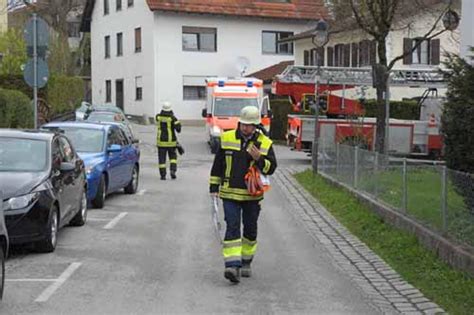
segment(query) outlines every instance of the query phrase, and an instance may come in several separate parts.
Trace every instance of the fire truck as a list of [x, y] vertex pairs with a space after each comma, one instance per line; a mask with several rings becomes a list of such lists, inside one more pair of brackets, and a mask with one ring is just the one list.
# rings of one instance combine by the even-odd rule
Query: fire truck
[[[364, 117], [364, 106], [360, 100], [347, 98], [346, 94], [358, 88], [366, 89], [372, 86], [372, 70], [368, 68], [353, 68], [297, 66], [289, 66], [282, 74], [278, 75], [272, 84], [272, 93], [281, 96], [288, 96], [295, 112], [303, 113], [288, 116], [287, 140], [289, 145], [294, 149], [304, 151], [310, 151], [314, 137], [315, 120], [314, 115], [307, 115], [313, 110], [317, 101], [321, 116], [318, 121], [320, 144], [330, 146], [336, 143], [352, 143], [356, 142], [369, 150], [373, 149], [376, 137], [376, 118]], [[404, 69], [390, 71], [389, 83], [390, 87], [420, 88], [425, 90], [419, 101], [421, 107], [419, 120], [409, 120], [389, 119], [389, 153], [394, 155], [413, 156], [429, 156], [438, 157], [442, 151], [442, 138], [440, 134], [440, 119], [442, 112], [442, 98], [438, 97], [437, 92], [439, 88], [446, 88], [446, 84], [443, 74], [437, 69], [423, 69], [409, 70]], [[319, 99], [315, 99], [315, 91], [317, 85]]]
[[207, 96], [206, 107], [202, 110], [202, 115], [206, 120], [206, 139], [210, 146], [212, 153], [216, 153], [220, 145], [220, 135], [225, 131], [237, 128], [238, 121], [242, 108], [249, 106], [254, 106], [260, 109], [262, 116], [262, 127], [269, 131], [271, 120], [271, 111], [268, 96], [263, 96], [263, 81], [255, 78], [206, 78], [207, 92]]

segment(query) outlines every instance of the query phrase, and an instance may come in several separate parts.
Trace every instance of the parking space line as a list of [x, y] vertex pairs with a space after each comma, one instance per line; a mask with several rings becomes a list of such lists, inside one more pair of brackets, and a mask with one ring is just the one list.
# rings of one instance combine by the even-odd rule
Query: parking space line
[[144, 189], [142, 190], [141, 190], [136, 193], [136, 195], [143, 196], [146, 192], [148, 190]]
[[91, 218], [89, 215], [87, 218], [87, 221], [96, 221], [103, 222], [110, 221], [110, 219], [96, 218]]
[[65, 283], [70, 276], [81, 266], [81, 263], [77, 262], [73, 263], [71, 263], [67, 269], [59, 276], [60, 277], [53, 282], [50, 286], [45, 289], [35, 301], [36, 302], [46, 302], [56, 291], [61, 285]]
[[128, 214], [127, 212], [123, 212], [119, 214], [106, 225], [105, 224], [104, 229], [111, 229], [124, 217]]

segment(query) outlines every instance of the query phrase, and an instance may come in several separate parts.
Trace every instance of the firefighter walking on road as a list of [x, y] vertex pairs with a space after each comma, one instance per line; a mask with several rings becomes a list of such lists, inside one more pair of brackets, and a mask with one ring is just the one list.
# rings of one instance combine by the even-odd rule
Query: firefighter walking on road
[[[223, 201], [226, 226], [226, 231], [222, 251], [225, 263], [224, 277], [233, 283], [240, 283], [240, 277], [251, 277], [251, 264], [257, 249], [257, 222], [261, 208], [260, 203], [263, 198], [263, 190], [249, 188], [251, 182], [259, 181], [261, 175], [270, 175], [274, 173], [277, 163], [271, 140], [256, 127], [260, 124], [260, 113], [258, 107], [248, 106], [242, 109], [237, 129], [225, 132], [221, 136], [220, 148], [216, 154], [211, 171], [210, 184], [210, 192], [214, 197], [219, 196]], [[241, 233], [241, 221], [243, 225], [243, 233]]]
[[174, 115], [171, 104], [168, 102], [164, 102], [160, 113], [156, 115], [157, 133], [157, 143], [158, 151], [159, 169], [161, 180], [166, 180], [166, 156], [168, 155], [170, 163], [170, 174], [172, 179], [176, 179], [177, 165], [177, 141], [176, 132], [181, 133], [181, 125], [178, 119]]

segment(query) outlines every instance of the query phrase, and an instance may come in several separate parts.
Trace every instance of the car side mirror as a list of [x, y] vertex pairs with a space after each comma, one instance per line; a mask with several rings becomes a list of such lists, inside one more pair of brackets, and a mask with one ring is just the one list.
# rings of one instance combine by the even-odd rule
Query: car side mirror
[[60, 172], [70, 172], [75, 170], [75, 164], [73, 163], [66, 162], [62, 162], [60, 165]]
[[205, 118], [207, 117], [207, 110], [205, 107], [202, 111], [202, 117]]
[[122, 147], [121, 145], [113, 144], [109, 147], [108, 146], [107, 152], [110, 153], [115, 153], [120, 152], [122, 151]]

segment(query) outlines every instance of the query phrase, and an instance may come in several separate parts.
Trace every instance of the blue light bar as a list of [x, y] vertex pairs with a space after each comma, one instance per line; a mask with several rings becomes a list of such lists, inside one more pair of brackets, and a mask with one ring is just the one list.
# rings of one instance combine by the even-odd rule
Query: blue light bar
[[253, 82], [251, 81], [247, 81], [247, 87], [251, 88], [252, 86], [253, 88]]
[[220, 87], [224, 87], [225, 83], [225, 82], [221, 80], [222, 81], [218, 81], [218, 86]]

